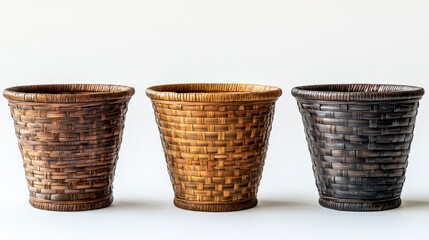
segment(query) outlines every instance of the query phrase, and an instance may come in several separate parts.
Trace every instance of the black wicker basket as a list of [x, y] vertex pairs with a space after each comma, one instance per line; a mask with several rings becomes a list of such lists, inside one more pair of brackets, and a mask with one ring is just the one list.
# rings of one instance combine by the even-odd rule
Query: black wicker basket
[[292, 95], [296, 98], [303, 122], [313, 165], [313, 170], [320, 197], [319, 202], [322, 206], [338, 210], [353, 211], [372, 211], [392, 209], [400, 206], [401, 202], [400, 196], [405, 178], [405, 174], [419, 102], [424, 93], [424, 89], [419, 87], [396, 85], [368, 84], [340, 84], [338, 85], [319, 85], [296, 87], [292, 89]]

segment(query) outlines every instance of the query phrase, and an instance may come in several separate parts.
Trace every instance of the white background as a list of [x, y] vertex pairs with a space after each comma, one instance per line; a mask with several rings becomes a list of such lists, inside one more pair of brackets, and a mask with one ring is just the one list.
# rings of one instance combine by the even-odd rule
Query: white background
[[[137, 91], [130, 104], [114, 186], [115, 201], [111, 207], [100, 210], [74, 213], [62, 213], [36, 210], [29, 205], [24, 172], [6, 100], [0, 106], [1, 123], [0, 152], [0, 239], [141, 239], [145, 237], [179, 239], [260, 239], [293, 237], [297, 239], [394, 239], [425, 238], [429, 222], [428, 138], [429, 104], [425, 96], [421, 102], [403, 195], [403, 205], [396, 210], [368, 213], [339, 212], [320, 207], [300, 116], [294, 99], [290, 94], [291, 88], [298, 85], [321, 83], [391, 83], [415, 85], [429, 89], [429, 1], [365, 0], [356, 1], [336, 0], [317, 1], [305, 0], [254, 0], [127, 1], [100, 0], [48, 1], [0, 0], [0, 89], [15, 85], [47, 83], [113, 83], [133, 86]], [[172, 201], [173, 195], [150, 102], [143, 91], [151, 85], [181, 82], [235, 82], [269, 84], [281, 87], [285, 93], [278, 101], [268, 155], [258, 196], [260, 203], [256, 208], [232, 213], [206, 213], [186, 211], [174, 207]]]

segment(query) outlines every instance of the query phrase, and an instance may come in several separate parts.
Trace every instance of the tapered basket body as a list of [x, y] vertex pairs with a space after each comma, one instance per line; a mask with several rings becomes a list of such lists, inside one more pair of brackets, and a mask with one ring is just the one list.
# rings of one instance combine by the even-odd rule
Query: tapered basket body
[[313, 165], [313, 170], [320, 197], [319, 202], [324, 207], [340, 210], [353, 211], [373, 211], [391, 209], [400, 206], [401, 202], [400, 197], [404, 182], [406, 169], [410, 150], [419, 102], [424, 93], [422, 88], [410, 86], [374, 84], [341, 84], [337, 85], [318, 85], [297, 87], [292, 90], [292, 95], [296, 98], [304, 126], [307, 141]]
[[41, 85], [21, 86], [9, 88], [4, 91], [4, 95], [8, 100], [20, 151], [23, 159], [26, 177], [30, 194], [30, 204], [39, 209], [59, 211], [72, 211], [91, 210], [108, 206], [113, 202], [112, 185], [121, 142], [128, 102], [134, 93], [134, 89], [130, 87], [114, 85], [78, 84], [69, 84], [65, 85]]
[[275, 102], [281, 94], [281, 90], [276, 87], [246, 84], [174, 84], [155, 86], [147, 89], [147, 95], [151, 98], [170, 177], [175, 195], [174, 204], [180, 208], [198, 211], [234, 211], [254, 207], [257, 203], [256, 197], [267, 152], [268, 142], [274, 114]]

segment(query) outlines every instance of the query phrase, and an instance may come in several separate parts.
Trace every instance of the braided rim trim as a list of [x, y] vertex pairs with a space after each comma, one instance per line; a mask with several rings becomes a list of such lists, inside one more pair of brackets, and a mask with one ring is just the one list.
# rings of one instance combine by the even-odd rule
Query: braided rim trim
[[291, 90], [291, 94], [296, 98], [300, 99], [313, 100], [342, 101], [378, 101], [391, 100], [414, 99], [420, 99], [424, 94], [424, 88], [404, 85], [380, 84], [328, 84], [326, 85], [312, 85], [296, 87]]
[[28, 102], [59, 103], [69, 103], [88, 102], [101, 101], [115, 99], [130, 98], [135, 92], [134, 88], [126, 86], [118, 85], [96, 84], [52, 84], [48, 85], [37, 85], [17, 86], [5, 89], [2, 95], [9, 100], [23, 101]]
[[147, 96], [153, 100], [179, 101], [184, 102], [239, 102], [246, 101], [275, 100], [282, 95], [281, 89], [277, 87], [261, 85], [251, 84], [206, 83], [205, 83], [194, 83], [190, 84], [177, 84], [161, 85], [150, 87], [146, 90]]

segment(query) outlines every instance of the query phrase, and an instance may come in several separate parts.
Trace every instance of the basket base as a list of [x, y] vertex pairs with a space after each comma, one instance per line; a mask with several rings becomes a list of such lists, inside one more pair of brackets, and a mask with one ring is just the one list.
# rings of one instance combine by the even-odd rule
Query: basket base
[[175, 198], [174, 201], [174, 205], [179, 208], [187, 210], [197, 211], [212, 212], [220, 212], [237, 211], [251, 208], [256, 206], [258, 202], [256, 198], [248, 200], [243, 202], [235, 203], [212, 203], [214, 204], [201, 203], [191, 202]]
[[319, 198], [319, 204], [324, 207], [331, 209], [343, 211], [380, 211], [392, 209], [396, 208], [400, 206], [402, 202], [400, 198], [395, 199], [391, 199], [384, 201], [376, 201], [378, 202], [372, 201], [356, 201], [345, 199], [329, 199]]
[[107, 207], [111, 205], [113, 201], [113, 195], [111, 194], [104, 197], [92, 200], [84, 201], [86, 200], [72, 201], [58, 201], [39, 199], [30, 196], [30, 200], [29, 201], [32, 207], [44, 210], [57, 211], [65, 211], [65, 212], [93, 210]]

